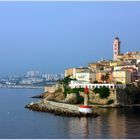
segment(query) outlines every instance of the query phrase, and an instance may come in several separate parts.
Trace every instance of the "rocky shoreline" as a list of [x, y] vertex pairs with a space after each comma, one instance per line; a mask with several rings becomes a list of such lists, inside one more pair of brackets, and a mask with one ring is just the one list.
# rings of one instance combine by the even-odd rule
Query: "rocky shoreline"
[[[64, 91], [64, 86], [62, 85], [57, 85], [59, 86], [47, 87], [43, 94], [42, 92], [40, 95], [36, 95], [31, 98], [39, 98], [40, 100], [36, 102], [33, 102], [25, 106], [25, 108], [35, 111], [52, 113], [52, 114], [60, 116], [75, 117], [92, 117], [94, 118], [99, 116], [100, 115], [96, 112], [95, 111], [96, 109], [94, 108], [113, 108], [126, 107], [130, 107], [135, 106], [134, 104], [132, 105], [126, 106], [128, 105], [124, 102], [121, 102], [119, 98], [117, 96], [119, 93], [112, 90], [109, 91], [109, 95], [106, 97], [100, 97], [100, 95], [97, 91], [97, 93], [91, 90], [88, 90], [88, 96], [85, 96], [85, 91], [84, 91], [80, 89], [68, 89]], [[88, 105], [91, 107], [91, 113], [83, 113], [83, 112], [79, 106], [83, 105], [84, 104], [85, 106]], [[138, 103], [136, 106], [140, 106]], [[87, 101], [86, 103], [84, 102]]]
[[60, 116], [75, 117], [86, 117], [95, 118], [99, 116], [99, 114], [98, 113], [93, 111], [94, 112], [90, 114], [88, 113], [82, 113], [78, 111], [78, 106], [74, 105], [65, 104], [63, 103], [59, 103], [51, 101], [45, 101], [45, 102], [44, 104], [44, 100], [41, 100], [37, 102], [33, 102], [31, 103], [26, 105], [25, 108], [35, 111], [43, 112], [47, 112], [52, 114]]

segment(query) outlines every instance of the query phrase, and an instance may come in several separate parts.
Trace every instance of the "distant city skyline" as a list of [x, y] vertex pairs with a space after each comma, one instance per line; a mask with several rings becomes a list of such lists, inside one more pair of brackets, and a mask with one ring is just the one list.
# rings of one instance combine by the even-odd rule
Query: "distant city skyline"
[[0, 76], [12, 75], [17, 74], [22, 74], [30, 70], [38, 70], [44, 73], [62, 73], [67, 68], [72, 67], [87, 66], [88, 63], [99, 60], [102, 58], [108, 59], [112, 59], [113, 38], [118, 35], [120, 39], [121, 43], [121, 52], [134, 51], [140, 51], [140, 40], [139, 42], [140, 31], [139, 27], [140, 23], [140, 1], [134, 2], [93, 2], [95, 1], [89, 2], [48, 2], [50, 1], [42, 2], [4, 2], [0, 1], [0, 70]]
[[31, 70], [21, 73], [17, 73], [12, 75], [12, 74], [0, 76], [0, 78], [4, 78], [13, 77], [26, 77], [24, 78], [28, 77], [26, 78], [31, 77], [40, 77], [45, 78], [49, 76], [53, 76], [57, 75], [55, 76], [60, 75], [64, 75], [64, 73], [46, 73], [41, 71], [35, 70]]

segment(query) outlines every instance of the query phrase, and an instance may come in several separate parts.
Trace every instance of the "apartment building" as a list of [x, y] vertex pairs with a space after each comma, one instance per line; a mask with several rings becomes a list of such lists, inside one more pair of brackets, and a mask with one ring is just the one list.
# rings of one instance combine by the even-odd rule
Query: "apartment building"
[[119, 82], [123, 83], [124, 84], [132, 83], [131, 82], [131, 72], [129, 71], [124, 70], [121, 70], [117, 71], [113, 71], [113, 81], [114, 83]]

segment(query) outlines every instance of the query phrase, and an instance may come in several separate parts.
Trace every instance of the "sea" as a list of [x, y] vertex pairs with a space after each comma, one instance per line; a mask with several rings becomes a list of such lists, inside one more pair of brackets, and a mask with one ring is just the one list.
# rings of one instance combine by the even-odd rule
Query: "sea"
[[134, 138], [140, 139], [140, 107], [118, 108], [120, 109], [112, 108], [99, 108], [94, 110], [99, 113], [100, 116], [96, 118], [84, 118], [86, 117], [78, 118], [68, 117], [56, 116], [52, 114], [48, 113], [32, 111], [25, 108], [25, 105], [33, 101], [38, 100], [30, 97], [41, 93], [44, 91], [41, 89], [14, 89], [0, 88], [0, 139], [104, 139], [136, 139]]

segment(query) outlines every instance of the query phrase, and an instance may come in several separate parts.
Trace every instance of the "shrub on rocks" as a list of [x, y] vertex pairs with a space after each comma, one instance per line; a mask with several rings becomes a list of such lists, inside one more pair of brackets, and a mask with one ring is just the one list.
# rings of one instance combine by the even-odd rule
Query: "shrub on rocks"
[[108, 100], [107, 104], [109, 105], [115, 102], [113, 101], [115, 100], [111, 99], [109, 100]]
[[105, 87], [100, 87], [102, 88], [96, 88], [93, 90], [95, 93], [99, 93], [100, 98], [103, 99], [101, 98], [106, 98], [110, 95], [110, 91], [109, 88]]

